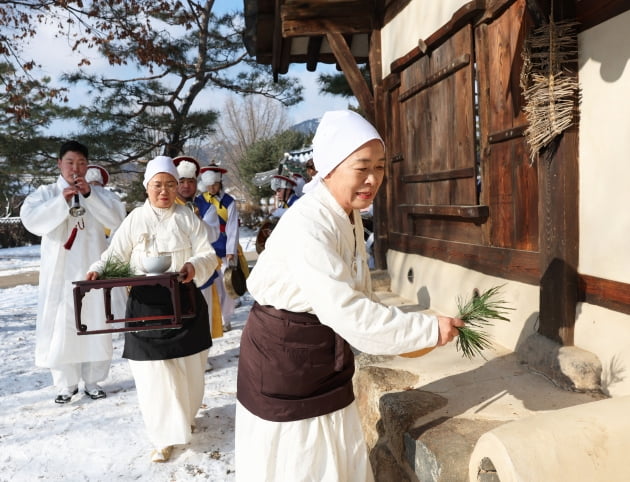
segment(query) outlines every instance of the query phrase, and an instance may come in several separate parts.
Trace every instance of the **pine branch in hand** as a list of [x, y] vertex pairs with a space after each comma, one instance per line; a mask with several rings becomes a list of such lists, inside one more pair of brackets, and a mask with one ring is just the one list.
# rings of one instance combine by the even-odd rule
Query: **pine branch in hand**
[[458, 308], [458, 317], [467, 324], [463, 327], [458, 327], [459, 335], [456, 344], [457, 350], [461, 350], [464, 356], [470, 359], [477, 355], [483, 356], [483, 350], [491, 347], [491, 342], [489, 337], [485, 330], [486, 327], [493, 325], [494, 320], [510, 321], [505, 315], [507, 311], [514, 308], [507, 307], [504, 300], [500, 299], [499, 290], [502, 286], [498, 286], [489, 289], [478, 296], [474, 296], [467, 301], [458, 298], [457, 302]]

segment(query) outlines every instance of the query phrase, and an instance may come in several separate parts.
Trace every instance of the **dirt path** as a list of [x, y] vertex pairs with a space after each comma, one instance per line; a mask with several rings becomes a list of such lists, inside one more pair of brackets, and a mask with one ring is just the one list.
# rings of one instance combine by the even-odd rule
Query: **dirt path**
[[16, 274], [8, 275], [4, 276], [0, 275], [0, 289], [7, 288], [25, 284], [36, 285], [39, 283], [39, 273], [38, 269], [33, 271], [29, 271], [23, 272]]

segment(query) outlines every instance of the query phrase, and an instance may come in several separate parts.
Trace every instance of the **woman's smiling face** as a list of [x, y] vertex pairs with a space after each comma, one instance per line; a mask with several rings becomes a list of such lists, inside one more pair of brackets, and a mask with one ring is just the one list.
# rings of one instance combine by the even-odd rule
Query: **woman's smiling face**
[[177, 195], [177, 189], [178, 181], [171, 175], [167, 173], [161, 172], [153, 176], [147, 184], [146, 192], [147, 192], [151, 205], [158, 208], [169, 208], [174, 202]]
[[385, 155], [382, 142], [376, 138], [362, 145], [331, 171], [324, 179], [326, 185], [334, 197], [344, 210], [349, 214], [355, 209], [364, 209], [370, 206], [383, 180], [385, 172]]

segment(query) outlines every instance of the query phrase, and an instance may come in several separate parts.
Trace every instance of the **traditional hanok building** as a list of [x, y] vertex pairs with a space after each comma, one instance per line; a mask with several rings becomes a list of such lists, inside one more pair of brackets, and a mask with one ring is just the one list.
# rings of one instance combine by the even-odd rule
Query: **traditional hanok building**
[[[387, 177], [375, 205], [376, 265], [390, 274], [392, 291], [425, 307], [452, 314], [454, 297], [499, 285], [514, 309], [509, 324], [497, 324], [490, 330], [494, 341], [520, 355], [528, 365], [569, 389], [598, 389], [611, 398], [630, 395], [630, 254], [627, 237], [630, 232], [630, 35], [630, 3], [626, 0], [313, 0], [244, 0], [248, 31], [246, 44], [259, 63], [271, 65], [275, 76], [285, 74], [292, 63], [304, 63], [311, 72], [321, 63], [335, 63], [343, 71], [365, 116], [374, 122], [387, 143]], [[569, 355], [583, 367], [570, 374], [562, 357]], [[368, 64], [371, 82], [365, 80], [358, 67]]]

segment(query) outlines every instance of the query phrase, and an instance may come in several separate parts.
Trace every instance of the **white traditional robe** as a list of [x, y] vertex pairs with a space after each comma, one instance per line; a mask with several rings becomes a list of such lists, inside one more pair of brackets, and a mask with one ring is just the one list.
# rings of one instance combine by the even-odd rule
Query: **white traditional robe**
[[[370, 354], [398, 354], [436, 345], [438, 338], [437, 317], [418, 312], [406, 313], [395, 307], [388, 307], [373, 300], [360, 212], [354, 211], [354, 225], [324, 184], [320, 183], [284, 214], [268, 240], [247, 282], [249, 292], [259, 304], [295, 312], [307, 312], [317, 315], [321, 323], [331, 328], [357, 349]], [[373, 479], [356, 404], [323, 416], [291, 422], [270, 422], [257, 417], [237, 402], [236, 423], [236, 476], [239, 481], [315, 480], [320, 481], [369, 481]]]
[[[168, 209], [153, 209], [148, 199], [143, 205], [133, 210], [122, 223], [112, 238], [109, 247], [101, 254], [100, 259], [90, 267], [89, 271], [100, 272], [109, 257], [113, 256], [124, 262], [129, 262], [133, 271], [137, 274], [145, 274], [142, 262], [143, 255], [159, 253], [171, 253], [171, 266], [165, 271], [179, 271], [186, 262], [190, 262], [195, 268], [194, 284], [199, 287], [207, 281], [218, 264], [216, 256], [208, 238], [208, 232], [206, 226], [192, 210], [185, 206], [177, 204]], [[156, 212], [163, 215], [161, 220]]]
[[[129, 263], [136, 274], [143, 274], [142, 257], [155, 251], [171, 254], [171, 265], [166, 271], [179, 271], [186, 262], [190, 262], [195, 268], [194, 284], [201, 287], [208, 279], [218, 264], [217, 258], [209, 241], [207, 228], [195, 213], [186, 206], [175, 204], [169, 209], [153, 209], [148, 199], [144, 205], [133, 210], [120, 226], [111, 241], [109, 248], [102, 254], [101, 259], [90, 267], [89, 271], [99, 272], [110, 255]], [[195, 416], [203, 400], [204, 388], [204, 373], [208, 353], [207, 349], [189, 356], [164, 360], [128, 361], [135, 381], [139, 404], [149, 439], [156, 448], [186, 443], [190, 441]]]
[[[36, 366], [56, 368], [67, 364], [111, 360], [112, 354], [111, 334], [77, 336], [76, 331], [72, 281], [84, 280], [89, 266], [107, 247], [104, 228], [116, 229], [125, 217], [125, 208], [120, 200], [107, 194], [104, 189], [92, 186], [89, 197], [79, 196], [81, 205], [86, 209], [85, 215], [78, 219], [69, 215], [70, 203], [63, 198], [63, 189], [70, 186], [60, 175], [56, 183], [39, 187], [36, 191], [27, 196], [21, 209], [20, 216], [25, 228], [31, 232], [42, 237], [38, 309], [36, 327]], [[82, 320], [87, 321], [90, 329], [106, 328], [102, 291], [94, 290], [86, 294], [83, 301]], [[70, 251], [63, 247], [79, 219], [84, 223], [84, 229], [78, 231]]]

